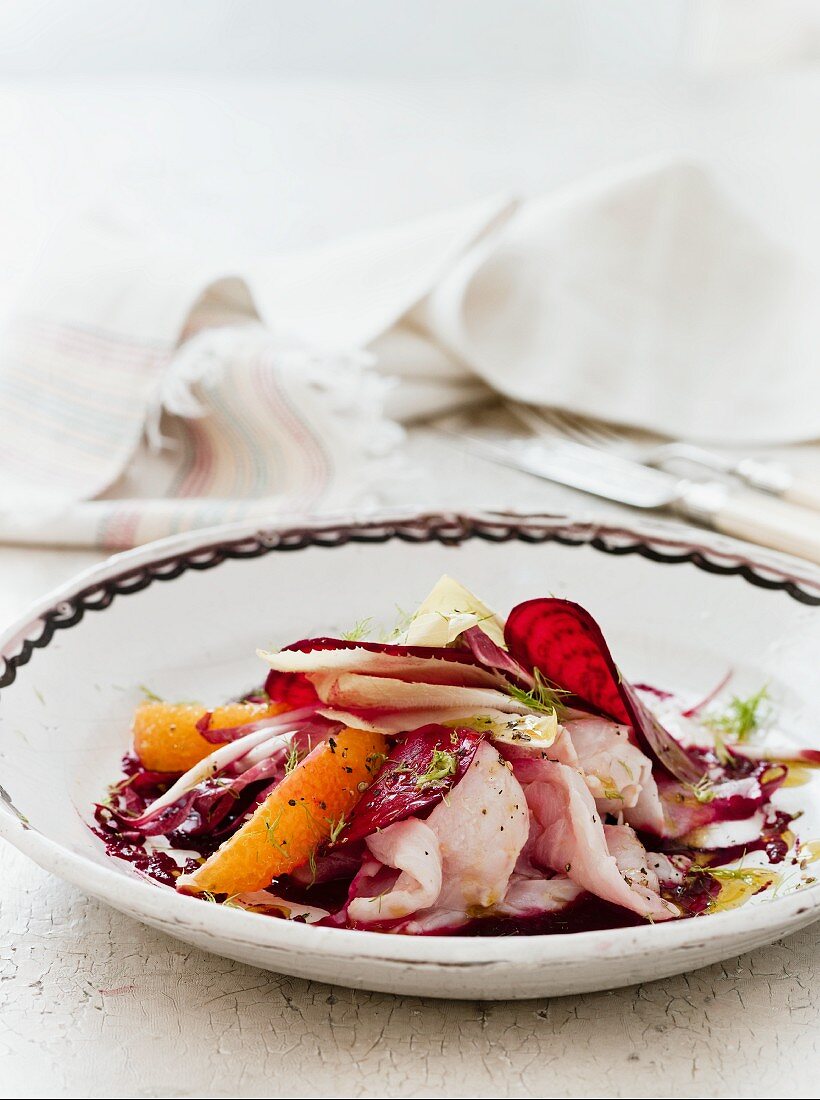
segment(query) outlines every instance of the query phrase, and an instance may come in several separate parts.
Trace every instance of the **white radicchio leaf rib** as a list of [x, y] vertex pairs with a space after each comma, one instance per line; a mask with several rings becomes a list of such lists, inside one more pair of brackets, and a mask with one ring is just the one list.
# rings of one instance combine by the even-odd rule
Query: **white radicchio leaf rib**
[[310, 676], [326, 674], [367, 674], [382, 677], [391, 676], [396, 679], [414, 683], [449, 684], [464, 686], [497, 686], [500, 678], [490, 670], [465, 660], [448, 659], [446, 649], [441, 657], [409, 655], [372, 650], [364, 646], [346, 646], [338, 649], [322, 648], [307, 650], [282, 650], [278, 652], [258, 651], [258, 655], [275, 671], [286, 673], [302, 673]]
[[256, 759], [263, 759], [291, 737], [293, 731], [280, 732], [273, 736], [269, 727], [255, 731], [214, 751], [186, 772], [162, 795], [153, 802], [139, 817], [129, 820], [129, 825], [138, 829], [166, 809], [173, 805], [189, 791], [207, 779], [212, 778], [231, 764], [241, 759], [257, 747], [261, 748], [266, 743], [269, 747], [269, 751]]
[[504, 692], [488, 687], [465, 687], [443, 684], [413, 683], [381, 676], [371, 676], [348, 673], [310, 676], [322, 702], [330, 706], [342, 708], [384, 708], [398, 711], [444, 709], [457, 710], [464, 714], [477, 713], [495, 710], [513, 714], [527, 713], [527, 708]]

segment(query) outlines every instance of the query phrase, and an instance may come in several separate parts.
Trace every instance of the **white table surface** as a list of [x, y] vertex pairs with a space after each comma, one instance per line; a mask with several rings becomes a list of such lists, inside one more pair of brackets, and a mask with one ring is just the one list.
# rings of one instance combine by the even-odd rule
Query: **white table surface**
[[[820, 984], [814, 976], [820, 925], [764, 950], [689, 975], [612, 992], [537, 1002], [487, 1004], [427, 1001], [333, 988], [277, 976], [199, 952], [109, 910], [40, 870], [6, 845], [0, 847], [0, 1097], [173, 1096], [814, 1096], [820, 1067]], [[689, 90], [618, 86], [497, 88], [490, 85], [275, 86], [77, 85], [0, 86], [0, 236], [3, 242], [0, 316], [26, 267], [60, 219], [89, 204], [89, 195], [117, 195], [140, 221], [196, 239], [204, 223], [218, 246], [292, 247], [505, 190], [537, 191], [613, 161], [670, 147], [709, 156], [728, 184], [771, 220], [771, 230], [793, 240], [801, 231], [797, 194], [813, 187], [811, 142], [799, 140], [801, 110], [818, 84], [806, 74], [788, 84], [784, 114], [767, 147], [771, 172], [761, 171], [758, 136], [772, 100], [765, 78], [753, 87]], [[460, 457], [418, 433], [409, 449], [424, 464], [417, 475], [396, 486], [394, 502], [432, 507], [589, 508], [573, 494]], [[101, 555], [85, 552], [0, 547], [0, 623], [7, 623], [31, 601]], [[820, 475], [820, 448], [804, 447], [790, 456], [795, 465]], [[781, 169], [795, 181], [790, 203], [779, 202]]]

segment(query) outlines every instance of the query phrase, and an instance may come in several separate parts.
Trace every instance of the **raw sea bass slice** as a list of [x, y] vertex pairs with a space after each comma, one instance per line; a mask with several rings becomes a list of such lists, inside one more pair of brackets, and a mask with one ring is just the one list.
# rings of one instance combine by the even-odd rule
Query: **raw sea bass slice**
[[[454, 929], [467, 923], [477, 911], [493, 908], [504, 900], [516, 862], [526, 842], [529, 829], [529, 813], [522, 788], [493, 746], [483, 741], [461, 782], [439, 803], [424, 823], [411, 818], [367, 839], [372, 854], [403, 872], [389, 891], [352, 899], [347, 914], [357, 924], [377, 924], [400, 914], [406, 919], [400, 930], [413, 934]], [[440, 886], [432, 900], [429, 886], [438, 879]], [[377, 871], [370, 880], [378, 882]], [[434, 866], [441, 866], [438, 876]]]

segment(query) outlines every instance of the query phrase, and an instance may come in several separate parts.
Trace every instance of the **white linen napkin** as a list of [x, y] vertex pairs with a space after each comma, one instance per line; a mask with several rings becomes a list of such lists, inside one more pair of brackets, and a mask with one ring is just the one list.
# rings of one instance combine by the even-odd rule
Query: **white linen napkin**
[[148, 246], [99, 225], [79, 229], [51, 249], [0, 348], [0, 538], [124, 547], [192, 527], [289, 511], [359, 505], [373, 482], [374, 458], [387, 453], [401, 436], [395, 422], [430, 416], [497, 393], [685, 438], [725, 443], [790, 441], [820, 436], [820, 372], [816, 370], [818, 274], [747, 219], [698, 166], [672, 160], [624, 168], [537, 200], [493, 199], [451, 213], [296, 254], [237, 262], [231, 271]]
[[501, 231], [479, 243], [441, 281], [413, 316], [433, 338], [499, 391], [511, 397], [680, 438], [725, 445], [793, 442], [820, 437], [820, 372], [816, 351], [820, 342], [820, 267], [788, 251], [737, 208], [702, 168], [684, 161], [609, 173], [567, 191], [522, 204]]
[[[445, 248], [433, 258], [427, 251], [451, 223], [443, 218], [301, 255], [297, 273], [284, 257], [249, 271], [253, 296], [264, 319], [286, 318], [289, 328], [331, 346], [338, 341], [365, 344], [380, 332], [383, 367], [389, 371], [397, 321], [428, 343], [428, 372], [443, 380], [459, 369], [507, 396], [681, 438], [730, 445], [792, 442], [820, 437], [820, 379], [816, 349], [820, 340], [820, 257], [813, 263], [788, 249], [742, 211], [701, 165], [674, 158], [628, 165], [536, 199], [501, 201], [482, 210], [463, 212], [460, 228], [471, 244], [457, 255]], [[415, 371], [422, 372], [423, 353], [417, 349]], [[468, 212], [477, 220], [470, 232]]]

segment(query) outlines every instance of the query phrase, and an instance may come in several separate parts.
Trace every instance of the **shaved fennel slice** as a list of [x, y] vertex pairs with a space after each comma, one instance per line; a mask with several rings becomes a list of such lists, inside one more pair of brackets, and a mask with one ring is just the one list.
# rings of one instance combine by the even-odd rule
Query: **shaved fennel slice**
[[473, 613], [448, 613], [430, 611], [426, 612], [417, 612], [406, 631], [407, 644], [445, 647], [456, 641], [466, 630], [476, 627], [480, 621], [480, 617]]
[[440, 579], [417, 610], [401, 638], [406, 644], [441, 646], [450, 644], [465, 630], [478, 626], [499, 646], [504, 647], [504, 622], [487, 605], [457, 581], [445, 574]]
[[553, 744], [559, 732], [559, 725], [557, 717], [554, 713], [549, 715], [537, 714], [514, 715], [499, 713], [494, 715], [480, 715], [459, 723], [481, 732], [485, 732], [493, 741], [511, 745], [531, 745], [545, 748]]
[[463, 708], [407, 708], [401, 711], [359, 710], [326, 706], [317, 711], [320, 716], [347, 726], [390, 736], [406, 733], [431, 724], [456, 725], [470, 725], [470, 719], [460, 720], [464, 713]]

